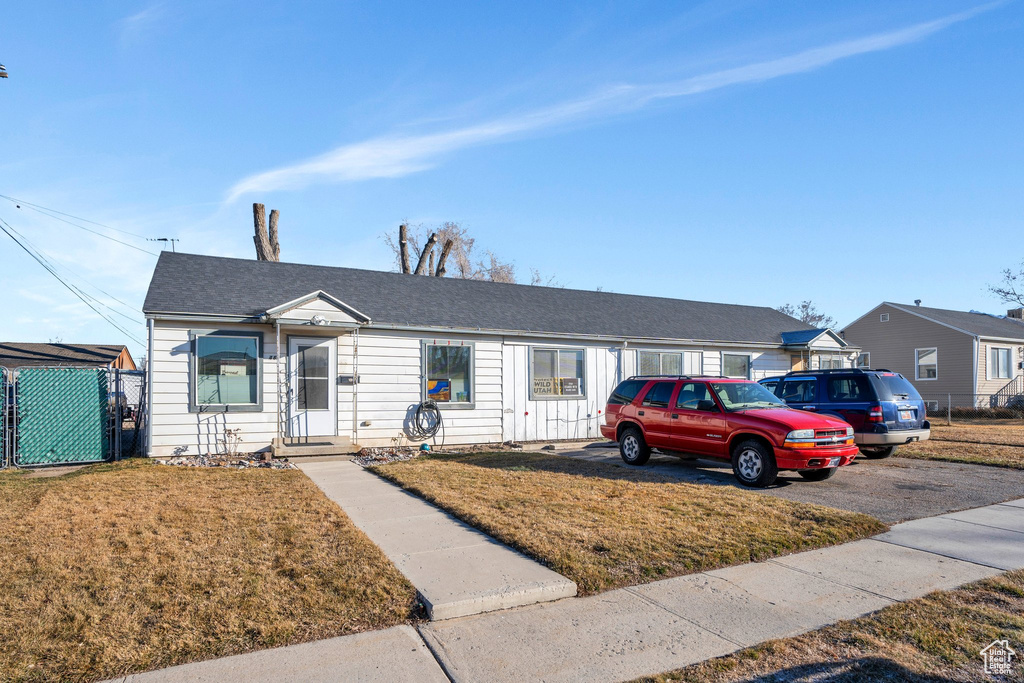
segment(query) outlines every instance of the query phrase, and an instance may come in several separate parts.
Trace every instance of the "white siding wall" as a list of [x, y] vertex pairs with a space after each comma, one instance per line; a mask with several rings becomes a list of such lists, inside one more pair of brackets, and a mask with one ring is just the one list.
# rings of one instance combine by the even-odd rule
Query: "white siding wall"
[[[224, 325], [194, 325], [167, 323], [159, 323], [154, 327], [152, 418], [152, 443], [154, 455], [193, 454], [224, 451], [223, 438], [225, 428], [242, 429], [240, 450], [263, 450], [269, 447], [277, 428], [277, 395], [275, 361], [271, 360], [276, 354], [274, 333], [266, 333], [266, 326]], [[189, 412], [190, 329], [212, 329], [253, 331], [263, 334], [263, 412], [199, 413]]]

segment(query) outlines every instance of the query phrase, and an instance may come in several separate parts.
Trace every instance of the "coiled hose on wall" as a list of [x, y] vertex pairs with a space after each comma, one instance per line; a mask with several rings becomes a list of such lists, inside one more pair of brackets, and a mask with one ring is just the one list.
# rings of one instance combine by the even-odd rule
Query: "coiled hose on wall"
[[440, 409], [436, 402], [432, 400], [427, 400], [420, 403], [415, 410], [413, 422], [411, 426], [411, 437], [416, 440], [423, 440], [434, 439], [439, 432], [441, 433], [441, 446], [443, 447], [444, 440], [443, 421]]

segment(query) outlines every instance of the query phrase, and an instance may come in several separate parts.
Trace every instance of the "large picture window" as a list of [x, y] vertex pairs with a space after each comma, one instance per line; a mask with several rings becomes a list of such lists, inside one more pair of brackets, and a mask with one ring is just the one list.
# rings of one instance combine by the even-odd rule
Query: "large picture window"
[[638, 351], [638, 356], [639, 374], [643, 376], [660, 375], [678, 375], [682, 374], [682, 354], [669, 352]]
[[584, 360], [585, 354], [583, 349], [555, 349], [533, 348], [531, 352], [531, 398], [583, 397], [584, 393]]
[[427, 343], [424, 345], [426, 362], [425, 398], [439, 403], [456, 404], [471, 404], [473, 400], [473, 345], [469, 343], [459, 343], [445, 344]]
[[261, 335], [244, 335], [213, 333], [195, 335], [193, 350], [194, 372], [192, 392], [195, 407], [199, 409], [207, 408], [211, 409], [237, 407], [259, 408], [260, 401], [260, 373]]
[[750, 369], [751, 359], [749, 354], [740, 354], [722, 353], [722, 376], [732, 378], [750, 378]]
[[925, 348], [923, 349], [915, 349], [915, 367], [917, 380], [932, 380], [937, 379], [937, 348]]

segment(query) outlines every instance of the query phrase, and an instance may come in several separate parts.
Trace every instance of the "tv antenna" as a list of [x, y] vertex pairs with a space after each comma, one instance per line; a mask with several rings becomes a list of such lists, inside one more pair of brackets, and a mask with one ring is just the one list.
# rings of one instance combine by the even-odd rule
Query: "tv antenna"
[[147, 241], [161, 242], [165, 243], [169, 243], [172, 248], [172, 252], [175, 252], [175, 248], [174, 244], [180, 240], [177, 238], [147, 238]]

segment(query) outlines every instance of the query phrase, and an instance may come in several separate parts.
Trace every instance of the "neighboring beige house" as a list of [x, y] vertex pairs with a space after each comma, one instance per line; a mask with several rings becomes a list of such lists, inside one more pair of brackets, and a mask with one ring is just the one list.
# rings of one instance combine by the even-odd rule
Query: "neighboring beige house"
[[904, 374], [926, 399], [938, 399], [948, 394], [997, 394], [1006, 399], [1024, 393], [1024, 379], [1021, 368], [1024, 357], [1024, 309], [1012, 309], [1005, 317], [976, 312], [967, 312], [884, 302], [850, 324], [842, 332], [843, 337], [863, 349], [857, 365], [861, 367], [883, 368]]

